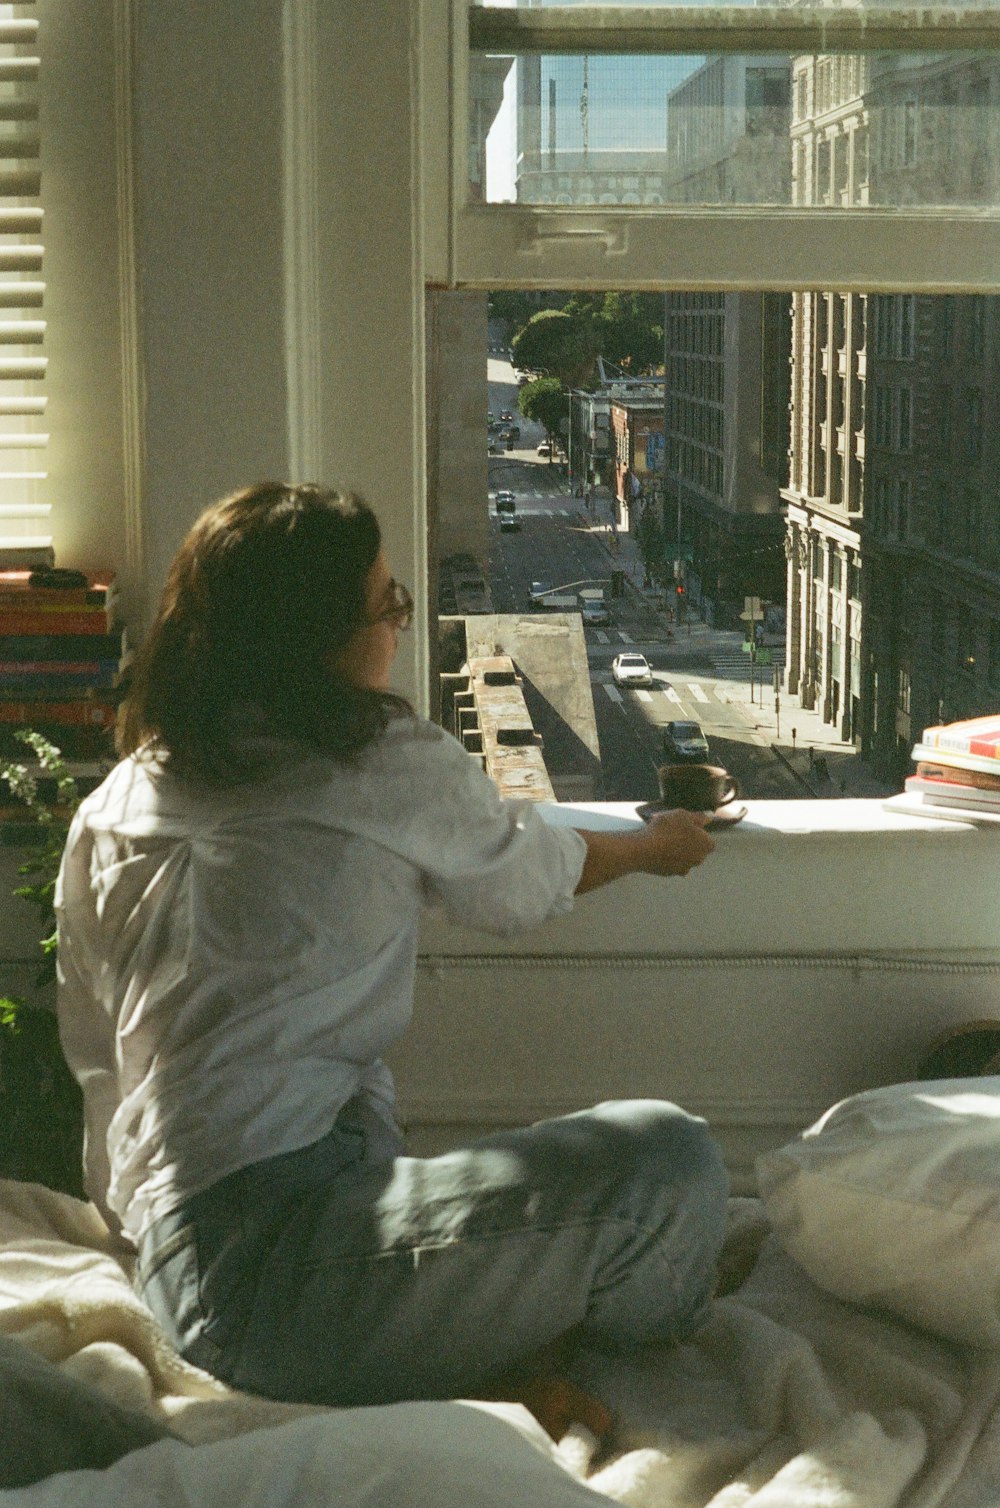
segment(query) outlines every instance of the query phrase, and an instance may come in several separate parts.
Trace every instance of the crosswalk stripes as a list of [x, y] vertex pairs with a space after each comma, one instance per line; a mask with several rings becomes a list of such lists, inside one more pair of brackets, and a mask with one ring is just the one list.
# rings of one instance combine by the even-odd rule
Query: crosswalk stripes
[[636, 698], [647, 703], [652, 703], [652, 694], [650, 691], [643, 689], [637, 689], [635, 692]]
[[626, 631], [622, 629], [618, 629], [618, 634], [620, 641], [627, 644], [630, 644], [634, 642], [633, 637]]
[[690, 695], [697, 701], [701, 703], [705, 703], [709, 701], [709, 697], [701, 686], [701, 685], [695, 682], [689, 682], [687, 688]]
[[610, 641], [609, 637], [606, 633], [599, 629], [595, 630], [595, 638], [602, 644], [608, 644]]
[[682, 700], [679, 694], [673, 686], [664, 687], [666, 697], [673, 703], [679, 706], [683, 705]]
[[619, 690], [614, 684], [605, 682], [603, 688], [610, 699], [617, 704], [621, 704], [623, 699]]

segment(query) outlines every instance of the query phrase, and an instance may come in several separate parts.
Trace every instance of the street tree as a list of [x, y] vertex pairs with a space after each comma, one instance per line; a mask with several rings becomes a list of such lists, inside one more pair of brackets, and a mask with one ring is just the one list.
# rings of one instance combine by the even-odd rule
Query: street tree
[[581, 385], [590, 377], [599, 348], [594, 344], [594, 329], [591, 321], [561, 310], [545, 309], [535, 314], [513, 339], [511, 350], [514, 365], [527, 371], [541, 372], [558, 379], [566, 387]]
[[666, 585], [671, 577], [665, 554], [666, 538], [658, 505], [652, 501], [645, 501], [636, 524], [636, 541], [641, 554], [646, 577], [659, 585]]
[[607, 359], [627, 369], [634, 375], [644, 374], [663, 366], [663, 299], [660, 294], [606, 292], [599, 313], [594, 321], [601, 354]]
[[[560, 434], [560, 422], [566, 418], [568, 399], [566, 391], [556, 378], [546, 377], [525, 384], [520, 390], [518, 401], [519, 410], [527, 418], [542, 424], [551, 444]], [[553, 458], [550, 451], [550, 465]]]

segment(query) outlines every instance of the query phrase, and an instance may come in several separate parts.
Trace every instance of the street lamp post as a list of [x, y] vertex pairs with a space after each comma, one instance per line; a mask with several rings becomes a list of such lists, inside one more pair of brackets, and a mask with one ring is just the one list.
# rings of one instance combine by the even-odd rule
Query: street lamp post
[[568, 477], [571, 493], [574, 489], [573, 452], [573, 393], [568, 390], [568, 415], [567, 448]]
[[[663, 426], [664, 436], [663, 459], [663, 491], [664, 505], [669, 494], [668, 485], [669, 448], [668, 441], [669, 428], [668, 369], [669, 347], [669, 294], [665, 293], [663, 309], [664, 327], [663, 368]], [[682, 494], [679, 482], [676, 488], [676, 539], [673, 568], [675, 592], [675, 618], [679, 627], [681, 618], [681, 605], [684, 598], [684, 557], [681, 540], [682, 522]], [[665, 505], [663, 520], [666, 527]]]

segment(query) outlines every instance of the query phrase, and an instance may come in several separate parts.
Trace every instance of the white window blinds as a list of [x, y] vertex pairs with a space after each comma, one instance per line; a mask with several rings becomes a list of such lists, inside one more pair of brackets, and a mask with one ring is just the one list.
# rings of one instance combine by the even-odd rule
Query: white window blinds
[[0, 553], [16, 548], [42, 550], [51, 544], [48, 523], [50, 507], [45, 491], [44, 453], [48, 438], [45, 428], [45, 320], [40, 316], [44, 299], [38, 83], [40, 65], [38, 27], [34, 0], [0, 5]]

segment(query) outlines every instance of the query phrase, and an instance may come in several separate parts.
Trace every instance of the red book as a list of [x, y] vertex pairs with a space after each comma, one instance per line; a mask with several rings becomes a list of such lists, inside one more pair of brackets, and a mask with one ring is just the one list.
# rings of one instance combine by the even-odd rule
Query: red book
[[90, 726], [108, 729], [115, 727], [116, 709], [113, 705], [90, 699], [74, 699], [54, 702], [18, 702], [6, 700], [0, 701], [0, 723], [16, 724], [33, 728], [37, 723], [57, 724], [61, 726]]
[[116, 572], [86, 573], [86, 584], [60, 587], [33, 585], [31, 579], [33, 575], [38, 579], [38, 572], [25, 569], [0, 570], [0, 605], [7, 607], [29, 608], [55, 606], [62, 608], [75, 607], [104, 607], [118, 595]]
[[114, 603], [104, 607], [68, 606], [58, 603], [45, 607], [23, 609], [0, 604], [0, 635], [8, 636], [19, 635], [54, 634], [60, 635], [81, 634], [107, 635], [116, 621], [117, 613]]
[[1000, 715], [994, 714], [943, 725], [937, 725], [924, 730], [921, 743], [925, 749], [936, 749], [945, 752], [963, 753], [989, 759], [1000, 759]]
[[34, 661], [0, 661], [0, 677], [6, 677], [32, 675], [47, 675], [57, 678], [61, 676], [80, 676], [118, 670], [119, 661], [115, 660], [103, 661], [97, 659], [84, 661], [60, 661], [56, 660]]

